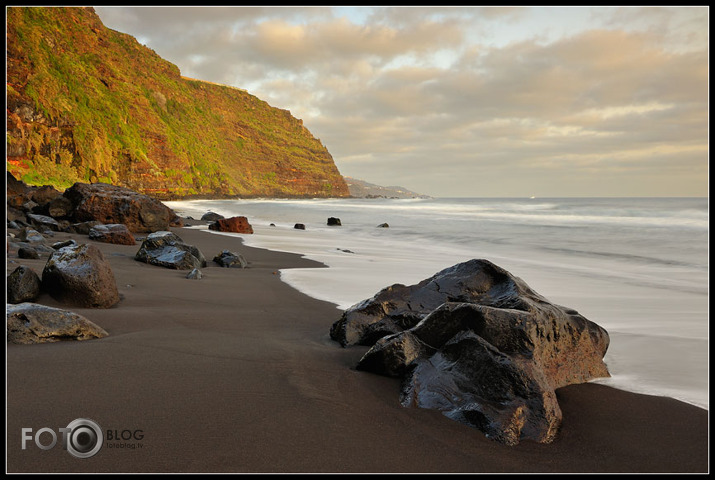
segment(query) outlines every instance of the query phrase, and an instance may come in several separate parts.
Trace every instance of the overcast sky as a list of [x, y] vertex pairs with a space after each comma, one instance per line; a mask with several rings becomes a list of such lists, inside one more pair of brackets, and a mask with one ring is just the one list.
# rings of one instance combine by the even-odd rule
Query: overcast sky
[[95, 7], [105, 26], [131, 35], [180, 68], [182, 75], [243, 88], [271, 105], [291, 111], [328, 148], [342, 174], [382, 185], [398, 185], [433, 196], [708, 196], [708, 147], [709, 9], [705, 7], [594, 8], [576, 7], [350, 7]]

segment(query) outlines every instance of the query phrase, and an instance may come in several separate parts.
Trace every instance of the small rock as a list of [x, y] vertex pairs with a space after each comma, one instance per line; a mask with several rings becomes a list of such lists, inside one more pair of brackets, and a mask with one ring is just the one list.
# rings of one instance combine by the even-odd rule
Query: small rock
[[51, 217], [56, 218], [60, 218], [69, 217], [72, 211], [72, 204], [70, 200], [63, 196], [58, 196], [50, 201], [48, 208], [48, 212]]
[[253, 229], [245, 216], [237, 216], [226, 219], [219, 219], [209, 225], [209, 229], [212, 230], [224, 232], [251, 234], [253, 233]]
[[203, 215], [202, 214], [201, 220], [204, 221], [209, 221], [214, 222], [225, 218], [224, 216], [214, 212], [209, 211]]
[[41, 229], [45, 229], [53, 231], [60, 231], [60, 227], [58, 221], [51, 217], [45, 215], [31, 214], [27, 214], [27, 218], [29, 222], [37, 228]]
[[103, 223], [95, 220], [90, 221], [82, 222], [71, 224], [64, 230], [69, 233], [75, 233], [84, 235], [88, 235], [91, 229], [96, 226], [101, 225]]
[[34, 248], [30, 247], [20, 247], [18, 250], [18, 257], [24, 259], [38, 259], [39, 255], [38, 251]]
[[222, 267], [228, 268], [232, 267], [237, 268], [246, 268], [247, 262], [244, 257], [240, 254], [224, 250], [219, 255], [215, 256], [213, 260]]
[[202, 278], [203, 276], [202, 272], [197, 268], [195, 268], [189, 272], [186, 276], [187, 279], [195, 279], [197, 280]]
[[21, 230], [18, 234], [17, 239], [22, 242], [26, 242], [30, 244], [45, 244], [45, 237], [40, 233], [36, 230], [26, 227]]
[[135, 245], [136, 243], [134, 236], [132, 234], [124, 224], [106, 224], [102, 225], [98, 225], [91, 228], [88, 235], [91, 240], [107, 243], [123, 245]]
[[68, 240], [54, 243], [51, 247], [55, 250], [59, 250], [60, 249], [69, 246], [74, 246], [78, 245], [77, 243], [74, 239], [70, 239]]
[[341, 221], [339, 218], [333, 217], [329, 217], [327, 221], [327, 225], [330, 226], [341, 226]]
[[378, 228], [389, 228], [389, 224], [387, 223], [383, 223], [379, 225], [378, 224]]
[[296, 223], [294, 226], [294, 229], [305, 230], [306, 228], [304, 224], [300, 223]]
[[135, 260], [157, 266], [161, 266], [167, 268], [183, 270], [192, 270], [195, 268], [202, 268], [206, 266], [206, 262], [205, 258], [198, 248], [184, 243], [182, 239], [172, 232], [166, 231], [161, 231], [150, 234], [146, 237], [135, 257]]

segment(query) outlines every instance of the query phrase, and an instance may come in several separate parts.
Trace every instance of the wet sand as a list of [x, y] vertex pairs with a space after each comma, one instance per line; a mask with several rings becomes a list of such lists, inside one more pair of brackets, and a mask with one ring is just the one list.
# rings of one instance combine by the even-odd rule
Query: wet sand
[[[99, 340], [33, 345], [7, 345], [7, 472], [118, 472], [353, 473], [409, 472], [482, 473], [709, 472], [709, 411], [672, 399], [631, 393], [596, 384], [570, 386], [557, 391], [564, 421], [556, 441], [547, 445], [526, 441], [512, 448], [487, 439], [481, 432], [450, 420], [438, 412], [400, 407], [398, 381], [353, 369], [366, 347], [343, 348], [329, 338], [330, 325], [341, 316], [335, 305], [310, 298], [280, 281], [279, 269], [323, 266], [295, 255], [247, 247], [237, 238], [184, 228], [173, 229], [185, 242], [199, 247], [209, 262], [201, 280], [185, 279], [186, 272], [142, 264], [132, 259], [140, 246], [119, 246], [90, 241], [86, 236], [56, 233], [54, 242], [68, 238], [97, 245], [111, 263], [122, 299], [114, 309], [98, 310], [65, 307], [43, 293], [38, 303], [70, 309], [100, 325], [111, 335]], [[78, 418], [93, 419], [106, 432], [126, 437], [117, 441], [105, 439], [101, 450], [91, 458], [78, 459], [58, 446], [44, 451], [33, 442], [21, 449], [21, 428], [61, 428]], [[222, 269], [210, 260], [225, 248], [242, 254], [250, 263], [247, 269]], [[48, 256], [35, 260], [20, 260], [12, 249], [8, 252], [7, 273], [22, 263], [41, 273]], [[49, 444], [49, 434], [43, 434], [42, 443]]]

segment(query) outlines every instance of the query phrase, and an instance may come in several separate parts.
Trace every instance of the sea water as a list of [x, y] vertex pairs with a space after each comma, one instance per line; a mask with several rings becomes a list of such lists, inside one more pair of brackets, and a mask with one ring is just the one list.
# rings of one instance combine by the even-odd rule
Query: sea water
[[[207, 210], [228, 216], [245, 215], [254, 228], [254, 235], [240, 235], [247, 245], [300, 254], [323, 263], [330, 268], [282, 269], [282, 280], [312, 297], [336, 304], [336, 321], [341, 311], [395, 283], [414, 284], [445, 268], [473, 258], [485, 258], [511, 272], [554, 303], [572, 308], [609, 331], [611, 342], [605, 360], [613, 377], [596, 381], [629, 391], [672, 397], [705, 408], [709, 408], [708, 273], [709, 202], [707, 198], [580, 198], [464, 199], [432, 199], [199, 200], [166, 203], [179, 214], [199, 219]], [[342, 226], [327, 226], [328, 217], [340, 218]], [[305, 224], [305, 230], [294, 229], [296, 223]]]

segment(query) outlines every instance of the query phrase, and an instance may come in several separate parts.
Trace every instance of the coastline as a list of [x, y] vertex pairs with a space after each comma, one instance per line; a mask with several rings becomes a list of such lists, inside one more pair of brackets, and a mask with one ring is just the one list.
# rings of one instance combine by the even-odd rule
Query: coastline
[[[73, 309], [103, 327], [111, 335], [101, 340], [7, 347], [7, 472], [193, 472], [282, 473], [480, 472], [583, 473], [608, 472], [708, 472], [708, 411], [673, 399], [632, 393], [593, 383], [566, 387], [557, 391], [564, 421], [556, 441], [548, 445], [526, 442], [511, 448], [486, 439], [482, 433], [450, 420], [435, 411], [400, 407], [397, 381], [353, 369], [366, 348], [343, 348], [329, 339], [328, 330], [340, 313], [334, 304], [312, 298], [285, 284], [277, 273], [280, 269], [325, 267], [302, 256], [245, 246], [241, 237], [214, 235], [192, 228], [171, 228], [189, 244], [197, 245], [210, 262], [201, 281], [185, 279], [186, 273], [138, 263], [132, 258], [140, 246], [119, 246], [91, 241], [80, 235], [55, 233], [56, 240], [71, 238], [98, 246], [112, 265], [122, 299], [116, 307], [105, 310]], [[142, 448], [104, 448], [93, 458], [77, 459], [60, 449], [19, 448], [21, 428], [63, 427], [76, 418], [91, 418], [105, 429], [143, 431]], [[223, 269], [209, 260], [224, 249], [240, 252], [250, 264], [248, 269]], [[40, 273], [47, 259], [21, 260], [11, 251], [8, 255], [8, 273], [22, 262]], [[62, 307], [44, 293], [37, 303]]]

